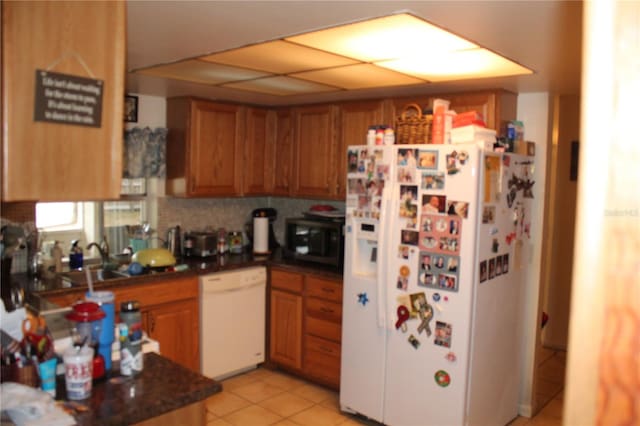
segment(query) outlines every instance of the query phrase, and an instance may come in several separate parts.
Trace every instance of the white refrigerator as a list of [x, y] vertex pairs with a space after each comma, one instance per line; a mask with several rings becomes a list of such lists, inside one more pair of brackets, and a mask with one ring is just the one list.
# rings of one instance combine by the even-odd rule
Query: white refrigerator
[[388, 425], [399, 426], [437, 425], [504, 425], [517, 416], [520, 370], [524, 284], [529, 249], [533, 167], [532, 157], [486, 151], [477, 144], [436, 145], [350, 146], [347, 153], [349, 163], [347, 181], [340, 405], [343, 411], [357, 413]]

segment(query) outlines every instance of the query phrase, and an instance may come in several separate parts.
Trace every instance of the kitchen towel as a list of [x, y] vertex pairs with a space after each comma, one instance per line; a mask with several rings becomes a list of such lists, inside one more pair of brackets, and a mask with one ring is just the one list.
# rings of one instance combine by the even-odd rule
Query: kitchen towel
[[265, 217], [255, 217], [253, 224], [253, 253], [263, 254], [268, 253], [269, 222], [269, 218]]

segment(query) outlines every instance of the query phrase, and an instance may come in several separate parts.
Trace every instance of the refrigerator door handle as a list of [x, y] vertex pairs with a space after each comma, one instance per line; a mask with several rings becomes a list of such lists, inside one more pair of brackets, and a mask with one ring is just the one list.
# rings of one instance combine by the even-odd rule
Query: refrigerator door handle
[[386, 324], [386, 308], [384, 287], [386, 280], [386, 273], [385, 266], [386, 262], [382, 261], [386, 250], [385, 244], [386, 240], [386, 233], [387, 223], [386, 218], [390, 202], [389, 198], [384, 196], [388, 192], [387, 188], [383, 188], [383, 199], [381, 205], [382, 206], [379, 224], [378, 235], [377, 271], [377, 280], [376, 284], [377, 296], [377, 310], [378, 328], [385, 328]]

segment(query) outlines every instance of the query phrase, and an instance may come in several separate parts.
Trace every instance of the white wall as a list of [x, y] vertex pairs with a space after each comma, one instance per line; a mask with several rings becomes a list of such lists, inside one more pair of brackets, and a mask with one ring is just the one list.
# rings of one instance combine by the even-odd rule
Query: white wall
[[544, 192], [546, 183], [547, 153], [550, 142], [549, 137], [549, 130], [551, 123], [549, 117], [552, 99], [548, 93], [519, 93], [518, 98], [518, 119], [524, 123], [525, 131], [525, 139], [536, 143], [534, 178], [535, 182], [533, 189], [536, 210], [532, 212], [531, 225], [531, 231], [529, 269], [526, 284], [523, 318], [522, 323], [524, 325], [522, 347], [520, 401], [519, 414], [529, 417], [532, 413], [532, 390], [534, 374], [536, 343], [536, 330], [539, 326], [537, 317], [539, 300], [541, 273], [540, 275], [544, 211]]

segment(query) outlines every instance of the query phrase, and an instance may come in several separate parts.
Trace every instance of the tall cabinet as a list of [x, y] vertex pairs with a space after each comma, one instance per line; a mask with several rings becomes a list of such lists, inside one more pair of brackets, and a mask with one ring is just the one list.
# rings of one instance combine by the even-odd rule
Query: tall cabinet
[[[2, 12], [2, 201], [36, 200], [41, 201], [66, 201], [114, 199], [119, 197], [122, 176], [123, 110], [125, 67], [125, 2], [22, 2], [6, 1], [1, 4]], [[43, 87], [40, 105], [46, 105], [47, 117], [56, 121], [34, 121], [36, 106], [36, 82], [40, 77]], [[96, 102], [85, 102], [87, 96]], [[86, 86], [74, 86], [80, 81]], [[102, 98], [97, 95], [101, 90]]]

